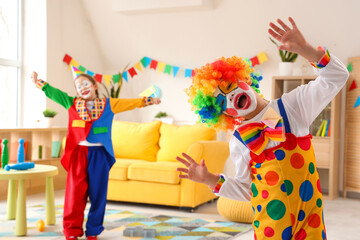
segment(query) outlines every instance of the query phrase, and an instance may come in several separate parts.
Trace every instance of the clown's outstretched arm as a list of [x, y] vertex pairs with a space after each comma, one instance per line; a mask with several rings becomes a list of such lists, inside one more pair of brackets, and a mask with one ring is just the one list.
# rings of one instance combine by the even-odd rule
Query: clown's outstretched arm
[[292, 18], [288, 18], [293, 28], [291, 28], [279, 19], [277, 20], [278, 26], [271, 22], [269, 25], [271, 27], [268, 31], [272, 37], [273, 37], [283, 44], [278, 48], [297, 53], [309, 61], [314, 68], [315, 73], [319, 75], [316, 80], [295, 89], [289, 93], [282, 96], [285, 107], [290, 114], [293, 113], [293, 119], [297, 119], [299, 120], [289, 124], [293, 125], [309, 127], [314, 120], [320, 113], [332, 100], [345, 85], [349, 75], [346, 67], [337, 57], [330, 53], [326, 48], [322, 47], [315, 48], [309, 43], [305, 39]]
[[38, 88], [42, 90], [48, 98], [61, 105], [65, 108], [68, 109], [73, 105], [74, 97], [68, 96], [68, 94], [58, 89], [53, 87], [48, 83], [42, 79], [38, 79], [38, 75], [36, 72], [32, 72], [31, 78]]

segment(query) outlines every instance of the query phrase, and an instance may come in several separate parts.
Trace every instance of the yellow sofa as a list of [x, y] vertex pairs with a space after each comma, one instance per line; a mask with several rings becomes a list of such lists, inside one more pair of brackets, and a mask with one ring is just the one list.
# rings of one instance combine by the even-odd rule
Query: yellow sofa
[[134, 123], [130, 122], [114, 121], [112, 131], [112, 138], [116, 162], [110, 171], [107, 200], [176, 206], [192, 211], [198, 206], [217, 197], [206, 186], [186, 179], [180, 179], [176, 170], [177, 167], [184, 167], [175, 158], [184, 152], [193, 157], [195, 161], [199, 162], [204, 158], [209, 171], [216, 173], [222, 172], [225, 162], [229, 155], [228, 143], [224, 142], [216, 141], [216, 131], [201, 125], [186, 125], [180, 126], [162, 123], [159, 121], [155, 121], [148, 123]]

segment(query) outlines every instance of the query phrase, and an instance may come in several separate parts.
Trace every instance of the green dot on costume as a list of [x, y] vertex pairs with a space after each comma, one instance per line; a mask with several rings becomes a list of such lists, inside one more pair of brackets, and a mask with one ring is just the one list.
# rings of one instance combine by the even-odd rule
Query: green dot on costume
[[254, 220], [254, 225], [257, 229], [259, 226], [260, 222], [256, 220], [255, 222]]
[[254, 198], [255, 197], [258, 195], [258, 191], [255, 184], [253, 182], [251, 188], [251, 190]]
[[302, 201], [306, 202], [310, 200], [313, 196], [313, 187], [310, 181], [309, 180], [305, 180], [301, 185], [299, 190], [299, 194]]
[[274, 154], [275, 154], [277, 160], [283, 160], [285, 157], [285, 152], [283, 150], [279, 149], [280, 150], [276, 150]]
[[316, 203], [319, 208], [322, 206], [322, 200], [319, 198], [318, 198]]
[[274, 220], [278, 220], [280, 219], [285, 215], [286, 209], [285, 205], [282, 201], [278, 200], [273, 200], [269, 202], [266, 207], [266, 210], [269, 217]]
[[288, 197], [293, 191], [293, 185], [291, 181], [289, 180], [284, 180], [284, 182], [286, 190]]
[[309, 171], [312, 175], [315, 171], [315, 168], [313, 163], [310, 163], [309, 166]]
[[282, 240], [287, 240], [291, 239], [292, 235], [292, 226], [288, 226], [290, 227], [285, 228], [283, 232], [282, 233]]

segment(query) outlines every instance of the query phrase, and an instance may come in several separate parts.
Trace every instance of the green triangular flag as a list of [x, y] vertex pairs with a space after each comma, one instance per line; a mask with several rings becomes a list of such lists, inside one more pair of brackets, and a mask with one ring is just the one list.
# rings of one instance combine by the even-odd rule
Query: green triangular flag
[[86, 68], [81, 65], [77, 68], [82, 72], [85, 73], [86, 72]]
[[172, 67], [171, 65], [166, 65], [165, 68], [164, 73], [166, 73], [170, 75]]
[[114, 76], [113, 74], [113, 79], [114, 83], [117, 83], [120, 79], [120, 75], [119, 74], [115, 74]]
[[353, 70], [352, 63], [350, 62], [347, 67], [347, 70], [350, 72]]

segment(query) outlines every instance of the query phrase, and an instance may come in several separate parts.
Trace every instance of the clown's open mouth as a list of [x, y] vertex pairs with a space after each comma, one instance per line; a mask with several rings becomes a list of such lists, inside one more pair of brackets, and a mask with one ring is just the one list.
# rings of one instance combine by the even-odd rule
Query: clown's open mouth
[[242, 94], [237, 95], [235, 100], [237, 104], [236, 105], [237, 108], [240, 109], [246, 109], [250, 106], [251, 102], [251, 100], [247, 94], [246, 93], [242, 93]]
[[82, 92], [81, 91], [81, 95], [85, 96], [86, 95], [90, 93], [90, 90], [86, 90]]

